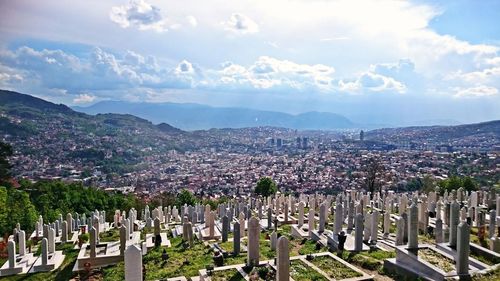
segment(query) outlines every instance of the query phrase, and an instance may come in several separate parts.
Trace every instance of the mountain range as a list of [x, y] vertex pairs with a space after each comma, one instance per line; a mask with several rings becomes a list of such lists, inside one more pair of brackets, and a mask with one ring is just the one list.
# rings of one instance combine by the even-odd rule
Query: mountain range
[[[29, 135], [45, 135], [59, 129], [65, 132], [62, 137], [67, 138], [74, 135], [84, 136], [92, 143], [92, 135], [119, 138], [123, 143], [133, 141], [145, 145], [160, 139], [169, 140], [170, 146], [165, 148], [180, 147], [189, 148], [196, 147], [201, 137], [215, 143], [219, 142], [218, 130], [186, 132], [178, 128], [196, 129], [203, 127], [236, 127], [233, 131], [237, 133], [237, 127], [257, 127], [272, 124], [276, 127], [292, 129], [297, 128], [317, 129], [348, 128], [356, 127], [356, 124], [337, 114], [312, 112], [296, 115], [274, 112], [232, 108], [215, 108], [203, 105], [166, 103], [161, 104], [110, 102], [102, 102], [90, 107], [76, 109], [97, 115], [78, 112], [63, 104], [56, 104], [28, 95], [0, 89], [0, 134], [17, 136], [20, 140]], [[436, 141], [452, 143], [469, 139], [481, 140], [487, 145], [498, 145], [500, 137], [500, 119], [486, 122], [453, 126], [424, 126], [376, 129], [366, 132], [366, 139], [391, 142], [400, 141]], [[96, 113], [108, 108], [107, 104], [114, 107], [107, 112], [122, 112], [137, 111], [139, 117], [131, 114], [111, 113]], [[174, 121], [164, 123], [162, 110], [168, 110], [163, 113]], [[142, 139], [147, 135], [147, 142]], [[146, 116], [152, 116], [149, 120]], [[219, 126], [209, 126], [215, 124]]]
[[302, 130], [329, 130], [359, 128], [359, 126], [344, 116], [333, 113], [323, 112], [308, 112], [296, 115], [281, 112], [265, 111], [243, 108], [221, 107], [213, 107], [205, 105], [186, 103], [136, 103], [117, 101], [102, 101], [88, 107], [73, 107], [74, 110], [89, 114], [110, 113], [131, 114], [148, 120], [156, 124], [161, 123], [167, 123], [184, 130], [201, 130], [213, 128], [237, 128], [271, 126]]

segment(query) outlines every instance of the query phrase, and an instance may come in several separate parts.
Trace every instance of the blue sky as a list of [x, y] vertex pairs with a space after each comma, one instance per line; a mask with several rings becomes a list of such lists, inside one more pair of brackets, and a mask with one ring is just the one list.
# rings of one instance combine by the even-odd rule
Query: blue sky
[[217, 106], [237, 106], [296, 113], [310, 111], [323, 111], [339, 113], [359, 122], [410, 124], [423, 120], [453, 120], [464, 123], [500, 119], [500, 1], [488, 0], [479, 1], [327, 0], [211, 0], [157, 1], [153, 0], [115, 1], [89, 0], [59, 1], [0, 1], [0, 87], [34, 95], [56, 102], [84, 106], [103, 100], [195, 102]]

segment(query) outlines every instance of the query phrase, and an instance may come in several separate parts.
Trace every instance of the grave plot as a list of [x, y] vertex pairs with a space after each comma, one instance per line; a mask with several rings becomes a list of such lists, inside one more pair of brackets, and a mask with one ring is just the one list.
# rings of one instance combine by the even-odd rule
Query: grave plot
[[290, 277], [296, 280], [313, 281], [311, 280], [318, 281], [326, 281], [330, 280], [316, 270], [315, 270], [306, 263], [303, 261], [299, 259], [295, 260], [292, 260], [290, 266]]
[[442, 270], [447, 273], [452, 272], [455, 268], [455, 264], [453, 259], [429, 248], [423, 248], [418, 250], [418, 257], [425, 261]]
[[212, 281], [241, 281], [246, 280], [243, 276], [237, 269], [234, 268], [230, 269], [213, 271], [213, 273], [209, 275], [209, 278], [206, 278]]
[[310, 262], [327, 274], [329, 278], [335, 279], [337, 280], [358, 277], [362, 276], [362, 274], [354, 270], [350, 267], [329, 255], [318, 255]]

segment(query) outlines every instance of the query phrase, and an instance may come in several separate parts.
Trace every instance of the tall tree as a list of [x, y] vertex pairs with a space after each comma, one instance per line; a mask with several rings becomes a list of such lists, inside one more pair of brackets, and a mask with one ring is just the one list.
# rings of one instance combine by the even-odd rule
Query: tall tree
[[195, 196], [188, 190], [187, 189], [183, 189], [178, 195], [176, 199], [176, 206], [180, 207], [184, 205], [185, 204], [194, 206], [195, 205], [197, 201]]
[[365, 188], [370, 192], [370, 196], [372, 200], [373, 199], [374, 193], [378, 191], [382, 191], [380, 189], [380, 178], [383, 171], [383, 167], [380, 163], [378, 159], [372, 157], [367, 160], [364, 166], [365, 178], [365, 183], [364, 181]]
[[255, 193], [261, 195], [265, 197], [267, 197], [277, 192], [277, 186], [275, 182], [269, 177], [264, 177], [260, 178], [256, 185], [255, 189]]
[[8, 160], [8, 157], [12, 155], [13, 153], [12, 147], [7, 143], [0, 141], [0, 184], [5, 183], [10, 177], [10, 172], [11, 166]]

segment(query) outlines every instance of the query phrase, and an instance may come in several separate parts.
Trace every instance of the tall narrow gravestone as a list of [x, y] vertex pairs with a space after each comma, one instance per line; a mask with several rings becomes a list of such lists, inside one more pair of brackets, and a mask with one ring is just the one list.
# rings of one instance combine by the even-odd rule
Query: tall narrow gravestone
[[457, 228], [457, 253], [456, 270], [458, 275], [468, 275], [469, 261], [468, 262], [469, 257], [470, 247], [470, 226], [465, 222], [461, 222]]
[[224, 242], [228, 241], [229, 225], [229, 218], [225, 215], [222, 219], [222, 242]]
[[355, 223], [355, 246], [354, 251], [358, 252], [362, 251], [363, 243], [363, 232], [364, 226], [363, 217], [362, 213], [358, 213], [356, 216]]
[[135, 245], [130, 245], [125, 252], [124, 260], [125, 266], [124, 265], [125, 277], [125, 281], [143, 281], [142, 264], [142, 252], [140, 248]]
[[417, 205], [414, 203], [410, 206], [409, 210], [408, 223], [408, 248], [411, 249], [417, 249], [418, 247], [418, 209]]
[[254, 217], [253, 217], [249, 219], [248, 232], [248, 265], [255, 265], [253, 266], [259, 265], [259, 241], [260, 227], [258, 219]]
[[453, 248], [455, 248], [457, 243], [457, 228], [459, 221], [459, 210], [460, 206], [456, 200], [451, 204], [450, 213], [450, 229], [449, 246]]
[[233, 226], [233, 254], [235, 255], [239, 255], [240, 251], [240, 242], [241, 244], [240, 238], [241, 240], [240, 233], [240, 226], [238, 222], [235, 222]]
[[290, 262], [288, 240], [285, 236], [283, 236], [278, 239], [277, 260], [277, 273], [276, 280], [279, 281], [289, 281], [290, 277]]

